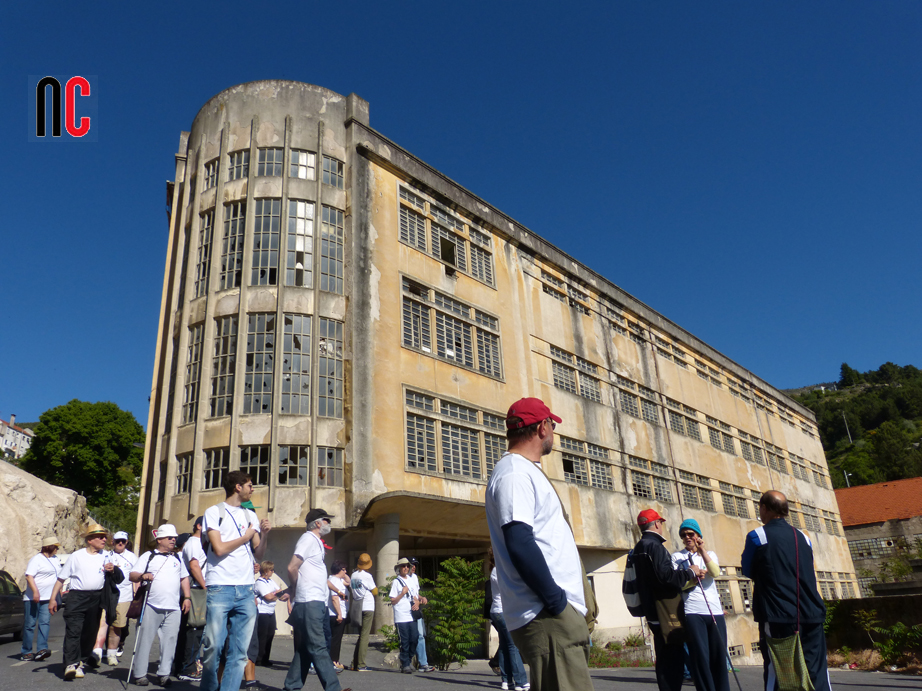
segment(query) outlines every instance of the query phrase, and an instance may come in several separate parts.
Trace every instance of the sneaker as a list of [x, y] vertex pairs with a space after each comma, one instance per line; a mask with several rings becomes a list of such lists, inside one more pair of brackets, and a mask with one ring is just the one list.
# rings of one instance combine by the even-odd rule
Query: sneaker
[[420, 667], [418, 671], [425, 673], [436, 671], [434, 667], [429, 665], [425, 665]]
[[51, 649], [44, 649], [35, 654], [34, 661], [43, 661], [51, 657], [52, 653]]
[[500, 676], [502, 673], [500, 667], [496, 665], [490, 665], [490, 669], [492, 670], [495, 675]]
[[506, 682], [501, 682], [501, 686], [500, 687], [501, 691], [507, 691], [509, 690], [508, 683]]
[[76, 666], [75, 678], [81, 679], [85, 677], [85, 673], [83, 664], [81, 663]]
[[123, 655], [124, 651], [123, 646], [119, 645], [117, 649], [116, 654], [117, 657], [121, 657]]
[[110, 666], [117, 666], [119, 662], [118, 657], [114, 654], [108, 654], [106, 662]]
[[407, 666], [402, 668], [402, 673], [410, 674], [414, 674], [414, 670], [411, 666]]
[[66, 667], [64, 674], [64, 680], [73, 680], [76, 676], [76, 672], [79, 666], [75, 664], [71, 664]]
[[33, 653], [29, 653], [25, 654], [22, 654], [17, 658], [21, 661], [33, 661], [37, 658], [36, 657]]
[[137, 686], [141, 686], [143, 687], [148, 686], [150, 682], [146, 676], [143, 676], [135, 679], [133, 683]]
[[180, 674], [177, 678], [181, 681], [201, 681], [202, 677], [202, 673], [201, 670], [197, 670], [194, 672], [188, 672]]
[[165, 676], [160, 676], [157, 681], [158, 685], [165, 688], [171, 686], [172, 682], [171, 678], [167, 675]]
[[101, 654], [94, 650], [91, 655], [86, 658], [85, 661], [90, 667], [95, 668], [99, 667], [101, 663]]
[[363, 666], [361, 667], [353, 667], [352, 670], [356, 672], [367, 672], [371, 671], [368, 666]]

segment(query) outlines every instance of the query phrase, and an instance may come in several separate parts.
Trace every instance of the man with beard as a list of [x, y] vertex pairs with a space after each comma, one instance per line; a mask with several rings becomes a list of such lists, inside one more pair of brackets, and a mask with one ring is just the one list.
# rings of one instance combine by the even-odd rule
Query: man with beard
[[506, 623], [514, 642], [531, 671], [532, 690], [584, 691], [593, 687], [588, 670], [589, 636], [580, 557], [558, 495], [540, 466], [541, 458], [552, 450], [556, 424], [562, 422], [539, 398], [524, 398], [510, 406], [506, 420], [508, 451], [496, 465], [487, 486], [485, 504]]

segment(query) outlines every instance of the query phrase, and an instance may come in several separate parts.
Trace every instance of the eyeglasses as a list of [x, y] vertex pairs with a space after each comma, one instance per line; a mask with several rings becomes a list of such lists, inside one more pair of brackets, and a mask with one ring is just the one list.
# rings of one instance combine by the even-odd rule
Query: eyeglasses
[[119, 539], [114, 541], [115, 544], [121, 544], [119, 543], [126, 544], [127, 544], [127, 540], [123, 539]]
[[684, 539], [686, 538], [695, 536], [695, 532], [686, 532], [688, 531], [680, 533], [680, 537]]
[[552, 419], [548, 418], [544, 421], [550, 423], [552, 430], [556, 430], [556, 424]]

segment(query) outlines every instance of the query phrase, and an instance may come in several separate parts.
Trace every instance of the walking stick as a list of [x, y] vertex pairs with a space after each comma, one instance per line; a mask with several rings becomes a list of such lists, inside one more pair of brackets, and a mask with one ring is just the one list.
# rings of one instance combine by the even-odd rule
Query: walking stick
[[[711, 609], [700, 577], [696, 575], [697, 584], [701, 589], [704, 600], [719, 638], [720, 635], [719, 628], [717, 625], [716, 618]], [[728, 646], [728, 642], [725, 640], [721, 640], [726, 655], [727, 661], [729, 665], [740, 691], [743, 691], [736, 671], [729, 655]]]
[[131, 658], [128, 669], [128, 675], [125, 684], [125, 689], [130, 683], [134, 658], [136, 654], [139, 638], [140, 640], [140, 630], [144, 615], [146, 612], [146, 605], [150, 590], [149, 586], [145, 592], [141, 610], [136, 627], [135, 640]]

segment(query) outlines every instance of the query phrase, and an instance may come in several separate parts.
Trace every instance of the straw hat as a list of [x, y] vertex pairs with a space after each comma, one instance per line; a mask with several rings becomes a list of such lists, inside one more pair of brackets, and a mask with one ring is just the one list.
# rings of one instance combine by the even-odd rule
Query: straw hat
[[43, 539], [42, 544], [42, 548], [53, 546], [60, 547], [60, 544], [56, 537], [51, 536]]
[[107, 529], [101, 525], [97, 523], [92, 523], [86, 529], [83, 534], [84, 539], [91, 537], [91, 536], [100, 534], [104, 535], [108, 535]]

